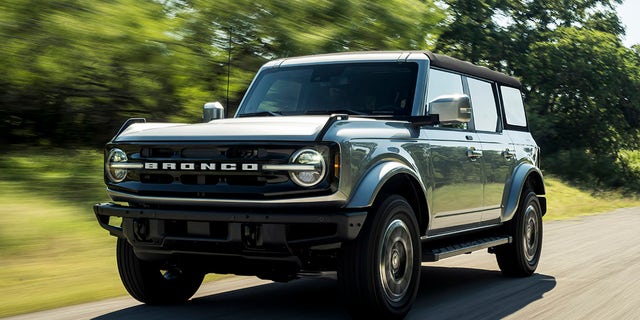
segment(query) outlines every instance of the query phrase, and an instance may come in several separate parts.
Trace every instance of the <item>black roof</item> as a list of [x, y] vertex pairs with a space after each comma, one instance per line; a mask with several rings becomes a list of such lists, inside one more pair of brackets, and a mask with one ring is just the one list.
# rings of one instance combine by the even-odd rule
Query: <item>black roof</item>
[[497, 82], [501, 84], [521, 89], [521, 84], [519, 80], [515, 78], [499, 72], [480, 66], [448, 56], [439, 54], [436, 54], [429, 51], [423, 51], [429, 58], [432, 66], [457, 72], [464, 74]]
[[356, 53], [361, 54], [394, 53], [402, 54], [403, 53], [420, 53], [424, 54], [429, 58], [431, 66], [449, 70], [463, 74], [488, 80], [494, 81], [500, 84], [520, 89], [521, 85], [520, 81], [516, 78], [507, 75], [490, 69], [486, 67], [475, 65], [471, 63], [448, 56], [440, 54], [437, 54], [427, 50], [414, 50], [410, 51], [372, 51], [350, 52], [344, 52], [325, 54], [320, 54], [309, 56], [301, 56], [303, 57], [324, 56], [347, 55]]

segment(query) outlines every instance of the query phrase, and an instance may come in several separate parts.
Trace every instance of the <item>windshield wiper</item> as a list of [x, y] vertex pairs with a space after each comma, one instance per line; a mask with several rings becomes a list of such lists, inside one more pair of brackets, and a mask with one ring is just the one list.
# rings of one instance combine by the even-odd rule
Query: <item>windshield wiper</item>
[[281, 112], [275, 111], [261, 111], [263, 112], [259, 112], [249, 113], [239, 114], [238, 117], [254, 117], [273, 116], [281, 116], [282, 114]]

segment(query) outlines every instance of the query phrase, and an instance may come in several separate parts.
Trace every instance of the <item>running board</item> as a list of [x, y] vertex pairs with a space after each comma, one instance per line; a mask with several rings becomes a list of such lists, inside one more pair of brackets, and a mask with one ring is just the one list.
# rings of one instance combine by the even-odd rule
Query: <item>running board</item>
[[434, 262], [446, 258], [458, 255], [471, 253], [471, 252], [489, 248], [513, 242], [511, 236], [495, 236], [493, 237], [488, 237], [460, 243], [451, 244], [443, 247], [433, 248], [424, 248], [422, 256], [422, 262]]

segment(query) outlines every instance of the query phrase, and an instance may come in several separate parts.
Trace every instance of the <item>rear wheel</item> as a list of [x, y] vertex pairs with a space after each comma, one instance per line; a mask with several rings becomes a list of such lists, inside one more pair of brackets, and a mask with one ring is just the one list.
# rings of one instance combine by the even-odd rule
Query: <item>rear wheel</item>
[[498, 264], [504, 275], [518, 277], [524, 277], [533, 274], [537, 267], [541, 253], [543, 232], [541, 207], [537, 195], [532, 191], [528, 189], [523, 192], [519, 208], [513, 219], [507, 224], [508, 232], [513, 238], [513, 243], [497, 247], [495, 251]]
[[118, 238], [117, 243], [117, 261], [119, 273], [123, 284], [132, 297], [146, 304], [159, 305], [176, 304], [183, 303], [193, 296], [200, 286], [204, 277], [204, 273], [196, 270], [175, 265], [165, 266], [141, 260], [136, 256], [131, 245], [124, 238]]
[[417, 222], [413, 210], [404, 198], [396, 195], [389, 197], [372, 212], [359, 236], [354, 240], [343, 245], [338, 273], [338, 279], [344, 299], [351, 314], [356, 318], [373, 315], [377, 318], [389, 319], [402, 318], [408, 313], [415, 299], [419, 283], [421, 264], [421, 247]]

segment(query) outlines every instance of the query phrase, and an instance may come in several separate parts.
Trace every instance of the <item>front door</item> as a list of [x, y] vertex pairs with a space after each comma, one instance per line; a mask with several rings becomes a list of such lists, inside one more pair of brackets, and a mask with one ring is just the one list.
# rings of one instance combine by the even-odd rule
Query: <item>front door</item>
[[444, 233], [453, 232], [459, 229], [466, 229], [481, 222], [483, 203], [482, 146], [476, 134], [468, 131], [431, 128], [422, 130], [420, 138], [426, 140], [429, 146], [432, 170], [432, 200], [431, 209], [433, 214], [432, 227], [433, 235]]

